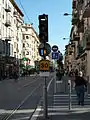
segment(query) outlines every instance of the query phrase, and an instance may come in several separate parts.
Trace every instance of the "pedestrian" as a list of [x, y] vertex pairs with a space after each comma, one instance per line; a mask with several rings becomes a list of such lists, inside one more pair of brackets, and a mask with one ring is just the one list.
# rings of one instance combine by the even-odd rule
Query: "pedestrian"
[[13, 76], [16, 83], [18, 80], [18, 69], [16, 65], [14, 65], [13, 70]]
[[79, 75], [78, 74], [76, 71], [75, 82], [75, 88], [78, 100], [78, 105], [82, 105], [83, 107], [84, 103], [84, 98], [85, 92], [87, 89], [87, 81], [83, 78], [83, 74], [80, 70]]

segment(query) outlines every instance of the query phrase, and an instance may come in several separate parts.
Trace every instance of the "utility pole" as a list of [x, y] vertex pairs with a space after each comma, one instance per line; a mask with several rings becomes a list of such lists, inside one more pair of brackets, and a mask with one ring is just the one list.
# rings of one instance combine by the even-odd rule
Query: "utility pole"
[[[39, 51], [45, 61], [46, 59], [47, 52], [46, 47], [46, 42], [48, 42], [48, 15], [42, 14], [44, 15], [39, 15], [39, 36], [40, 42], [44, 44], [44, 45], [43, 49], [39, 49], [41, 50]], [[48, 118], [48, 114], [47, 105], [48, 107], [47, 102], [47, 86], [46, 75], [44, 78], [44, 85], [43, 92], [44, 90], [43, 95], [43, 101], [44, 115], [44, 119], [46, 120]]]

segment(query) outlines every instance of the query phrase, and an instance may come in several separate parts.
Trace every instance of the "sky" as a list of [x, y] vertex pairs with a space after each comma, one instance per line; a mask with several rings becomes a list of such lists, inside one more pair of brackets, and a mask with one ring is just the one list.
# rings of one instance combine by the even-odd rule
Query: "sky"
[[[38, 27], [39, 23], [38, 16], [43, 14], [47, 14], [48, 16], [48, 26], [49, 36], [49, 40], [48, 42], [51, 46], [56, 45], [57, 45], [60, 51], [64, 54], [65, 47], [66, 43], [67, 45], [69, 41], [68, 37], [69, 39], [71, 27], [71, 20], [72, 16], [65, 16], [62, 14], [66, 13], [66, 12], [71, 14], [72, 12], [72, 0], [15, 0], [19, 7], [22, 11], [24, 13], [24, 19], [25, 23], [33, 23], [33, 26], [37, 33], [40, 33], [37, 31], [39, 31]], [[64, 37], [68, 39], [65, 40], [63, 40]], [[27, 15], [25, 15], [26, 12]], [[29, 21], [28, 19], [29, 16]], [[22, 6], [23, 4], [23, 8]], [[23, 9], [24, 7], [24, 11]]]

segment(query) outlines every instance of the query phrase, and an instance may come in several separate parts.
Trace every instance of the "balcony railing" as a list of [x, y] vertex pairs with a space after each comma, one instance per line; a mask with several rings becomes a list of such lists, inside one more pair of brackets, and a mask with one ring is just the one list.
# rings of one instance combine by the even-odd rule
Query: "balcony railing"
[[83, 34], [84, 30], [84, 21], [83, 20], [79, 20], [77, 27], [78, 27], [78, 31], [79, 33], [82, 32]]
[[7, 12], [11, 12], [11, 8], [9, 7], [7, 8], [5, 8], [6, 13]]
[[13, 13], [14, 17], [18, 17], [18, 14], [15, 10]]
[[78, 13], [74, 13], [72, 17], [72, 25], [76, 25], [79, 21]]
[[73, 36], [73, 41], [79, 41], [80, 40], [80, 36], [75, 34]]
[[84, 51], [82, 46], [80, 45], [78, 45], [77, 48], [77, 56], [80, 56], [83, 52]]
[[10, 20], [7, 20], [5, 24], [6, 27], [11, 26], [11, 24]]
[[86, 41], [85, 44], [86, 42], [85, 46], [85, 50], [90, 50], [90, 33], [89, 33], [86, 38]]
[[83, 4], [84, 2], [84, 0], [79, 0], [78, 2], [79, 4]]
[[72, 3], [72, 8], [75, 9], [76, 9], [76, 0], [74, 0]]
[[90, 17], [90, 0], [88, 2], [86, 1], [85, 0], [82, 8], [83, 17], [85, 18]]

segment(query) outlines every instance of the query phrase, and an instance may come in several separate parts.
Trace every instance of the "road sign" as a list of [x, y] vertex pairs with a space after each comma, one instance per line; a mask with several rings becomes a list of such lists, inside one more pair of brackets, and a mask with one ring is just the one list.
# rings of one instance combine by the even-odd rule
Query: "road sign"
[[[43, 56], [41, 57], [46, 56], [49, 54], [50, 54], [51, 50], [51, 46], [47, 43], [43, 44], [45, 43], [41, 43], [39, 46], [39, 52], [40, 56]], [[45, 52], [46, 50], [46, 54]]]
[[50, 65], [50, 61], [48, 60], [41, 60], [40, 63], [40, 71], [49, 71]]
[[59, 53], [57, 52], [52, 52], [52, 59], [59, 59]]
[[58, 49], [58, 46], [54, 45], [53, 47], [52, 45], [52, 49], [55, 53]]

